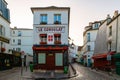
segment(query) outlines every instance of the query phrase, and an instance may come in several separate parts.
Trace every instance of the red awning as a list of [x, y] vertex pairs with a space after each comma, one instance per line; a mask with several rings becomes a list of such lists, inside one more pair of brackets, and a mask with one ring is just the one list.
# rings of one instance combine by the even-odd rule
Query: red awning
[[94, 55], [92, 58], [94, 59], [103, 58], [107, 58], [107, 56], [108, 54], [112, 55], [115, 54], [115, 51], [112, 51], [108, 53], [104, 53]]
[[41, 34], [38, 36], [47, 36], [47, 34]]
[[48, 50], [46, 51], [51, 50], [68, 50], [68, 47], [64, 46], [65, 47], [33, 47], [33, 50], [39, 50], [37, 51], [42, 50]]
[[54, 34], [54, 36], [61, 36], [61, 34]]

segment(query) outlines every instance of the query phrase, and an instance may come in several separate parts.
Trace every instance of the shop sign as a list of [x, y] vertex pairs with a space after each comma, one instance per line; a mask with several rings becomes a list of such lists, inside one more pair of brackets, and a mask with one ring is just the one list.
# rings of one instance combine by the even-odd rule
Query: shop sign
[[9, 43], [9, 39], [5, 38], [1, 36], [0, 37], [0, 41], [2, 41], [8, 43]]
[[65, 31], [65, 27], [37, 27], [36, 30], [37, 28], [37, 32], [64, 32]]

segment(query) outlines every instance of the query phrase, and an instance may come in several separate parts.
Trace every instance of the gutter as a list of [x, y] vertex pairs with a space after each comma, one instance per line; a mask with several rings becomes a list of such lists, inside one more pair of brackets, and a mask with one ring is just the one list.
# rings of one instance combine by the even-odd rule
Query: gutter
[[120, 17], [117, 17], [116, 28], [116, 54], [117, 52], [117, 48], [118, 46], [117, 47], [118, 43], [117, 45], [118, 39], [118, 18]]

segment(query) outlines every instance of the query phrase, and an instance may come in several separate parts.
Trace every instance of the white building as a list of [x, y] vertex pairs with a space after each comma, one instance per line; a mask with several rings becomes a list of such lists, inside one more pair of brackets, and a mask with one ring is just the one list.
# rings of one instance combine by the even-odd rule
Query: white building
[[33, 45], [33, 29], [17, 28], [15, 26], [13, 29], [12, 27], [10, 33], [11, 31], [11, 49], [15, 51], [22, 52], [20, 51], [24, 51], [25, 54], [28, 54], [33, 55], [32, 47]]
[[[120, 62], [120, 53], [119, 55], [120, 51], [120, 35], [119, 37], [120, 31], [120, 23], [119, 25], [120, 19], [120, 13], [119, 15], [118, 11], [115, 11], [113, 18], [110, 18], [109, 14], [106, 19], [101, 25], [98, 32], [96, 41], [95, 46], [95, 52], [93, 57], [94, 61], [94, 66], [100, 68], [100, 67], [102, 68], [107, 67], [105, 66], [109, 64], [109, 61], [111, 61], [111, 63], [110, 67], [112, 68], [115, 68], [115, 62]], [[114, 59], [114, 58], [118, 58], [119, 59]], [[100, 64], [101, 64], [101, 66], [97, 65]]]
[[63, 66], [68, 66], [68, 45], [69, 27], [69, 22], [70, 8], [68, 7], [59, 7], [52, 6], [48, 7], [35, 7], [31, 8], [33, 15], [33, 35], [34, 42], [33, 49], [34, 59], [35, 69], [49, 69], [47, 70], [56, 69], [62, 69], [65, 67]]
[[0, 9], [0, 53], [9, 53], [10, 45], [10, 22], [9, 9], [7, 7], [7, 2], [4, 0], [0, 0], [0, 6], [1, 4]]
[[85, 29], [83, 36], [84, 42], [83, 48], [84, 52], [84, 56], [83, 54], [84, 58], [84, 63], [86, 66], [90, 66], [92, 62], [92, 57], [94, 52], [95, 44], [97, 33], [99, 26], [101, 23], [100, 21], [97, 21], [93, 23], [89, 23], [89, 26], [86, 26]]

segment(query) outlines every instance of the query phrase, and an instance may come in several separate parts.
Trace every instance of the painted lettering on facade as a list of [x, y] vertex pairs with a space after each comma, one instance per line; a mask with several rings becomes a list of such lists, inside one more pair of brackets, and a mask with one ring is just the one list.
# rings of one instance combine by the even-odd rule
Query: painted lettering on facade
[[37, 28], [37, 32], [64, 32], [65, 31], [65, 27], [37, 27], [36, 30]]

